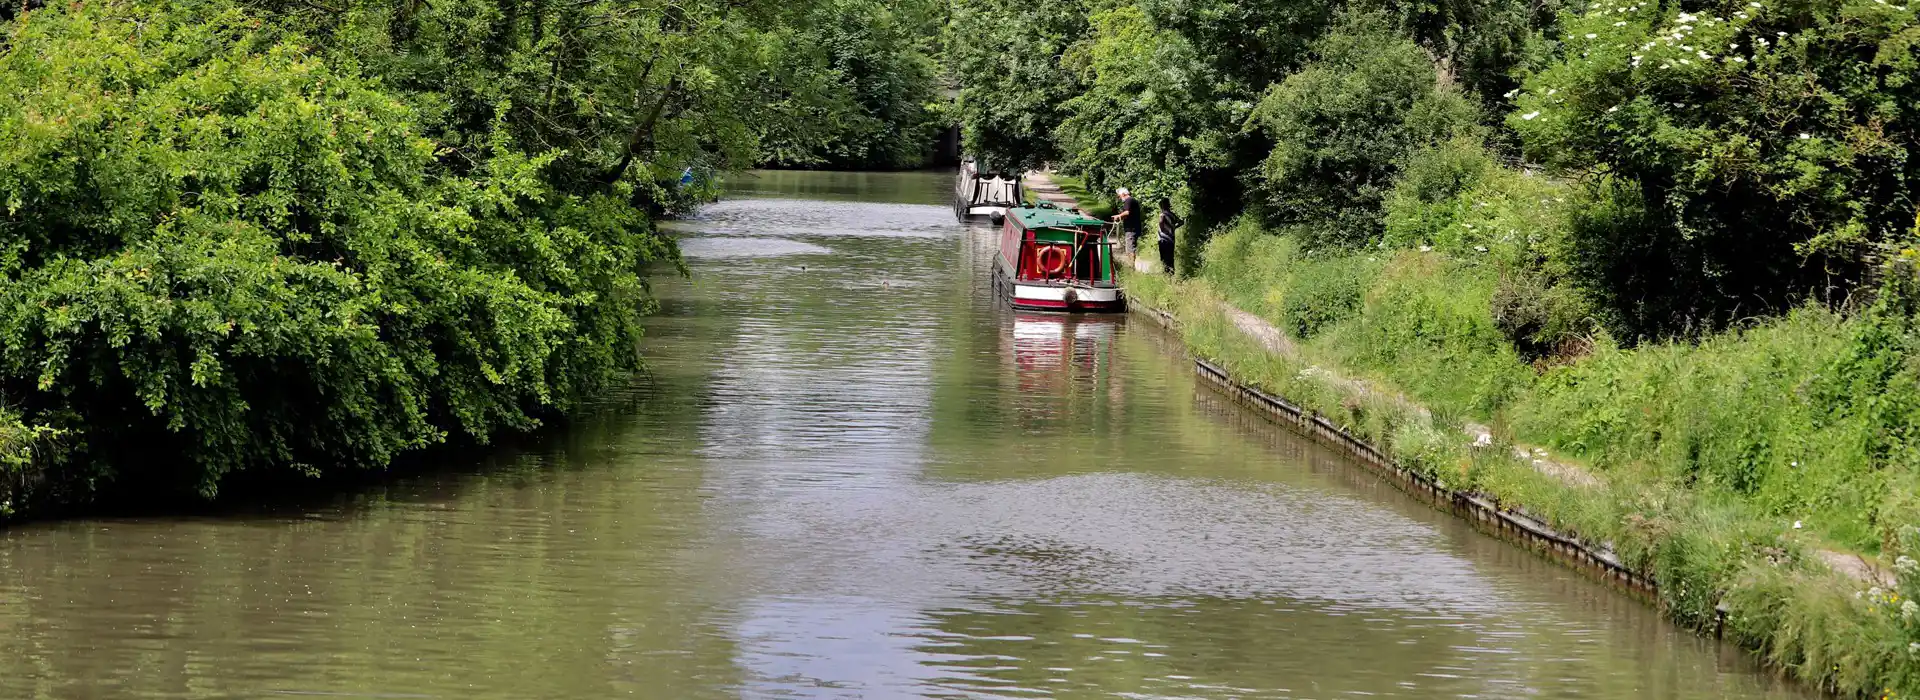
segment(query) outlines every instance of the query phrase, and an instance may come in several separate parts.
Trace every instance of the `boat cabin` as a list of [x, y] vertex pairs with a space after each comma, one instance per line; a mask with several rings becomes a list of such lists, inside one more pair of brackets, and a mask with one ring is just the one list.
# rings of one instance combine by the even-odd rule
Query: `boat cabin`
[[1107, 236], [1107, 221], [1044, 204], [1038, 206], [1009, 208], [1001, 228], [1001, 239], [995, 262], [996, 287], [1005, 293], [1016, 309], [1071, 311], [1123, 311], [1125, 298], [1115, 279], [1112, 243]]
[[962, 162], [955, 189], [954, 204], [956, 216], [961, 220], [986, 218], [998, 225], [1009, 208], [1020, 206], [1024, 199], [1024, 190], [1020, 176], [1015, 174], [981, 172], [976, 161], [970, 157]]

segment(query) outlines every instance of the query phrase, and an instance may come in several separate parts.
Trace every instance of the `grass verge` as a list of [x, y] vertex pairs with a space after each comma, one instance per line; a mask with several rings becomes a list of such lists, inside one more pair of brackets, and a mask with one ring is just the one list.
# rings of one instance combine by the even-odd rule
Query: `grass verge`
[[1065, 194], [1075, 199], [1082, 211], [1097, 218], [1111, 218], [1117, 212], [1110, 198], [1099, 196], [1090, 190], [1083, 179], [1052, 171], [1048, 176]]
[[[1920, 540], [1912, 522], [1912, 469], [1895, 455], [1913, 383], [1902, 389], [1906, 328], [1812, 309], [1696, 342], [1622, 348], [1601, 337], [1578, 359], [1549, 363], [1524, 362], [1496, 328], [1492, 304], [1500, 282], [1494, 269], [1430, 252], [1403, 251], [1320, 256], [1302, 254], [1288, 239], [1242, 228], [1216, 239], [1199, 278], [1174, 282], [1163, 275], [1128, 273], [1129, 298], [1174, 315], [1190, 351], [1221, 366], [1241, 381], [1281, 396], [1344, 425], [1412, 470], [1542, 521], [1622, 560], [1657, 583], [1661, 608], [1675, 621], [1698, 630], [1716, 631], [1812, 684], [1851, 697], [1920, 698], [1920, 571], [1912, 559]], [[1236, 308], [1257, 315], [1290, 336], [1283, 350], [1250, 335], [1229, 314]], [[1574, 464], [1594, 479], [1573, 481], [1534, 464], [1544, 458]], [[1485, 421], [1492, 429], [1492, 444], [1477, 445], [1462, 436], [1467, 421]], [[1836, 554], [1881, 565], [1848, 575], [1833, 566]]]

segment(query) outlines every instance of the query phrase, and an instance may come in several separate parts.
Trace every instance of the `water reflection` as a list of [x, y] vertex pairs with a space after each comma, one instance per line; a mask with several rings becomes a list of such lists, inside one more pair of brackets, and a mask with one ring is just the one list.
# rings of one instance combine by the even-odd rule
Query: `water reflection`
[[0, 698], [340, 696], [473, 698], [1002, 697], [1476, 697], [1695, 698], [1799, 697], [1727, 651], [1673, 629], [1647, 608], [1406, 499], [1338, 456], [1246, 412], [1196, 383], [1176, 344], [1148, 324], [1105, 318], [1010, 314], [989, 296], [990, 232], [954, 225], [938, 176], [769, 174], [747, 184], [748, 194], [678, 225], [694, 279], [661, 279], [662, 314], [648, 323], [649, 376], [545, 440], [316, 507], [230, 518], [68, 521], [0, 531]]

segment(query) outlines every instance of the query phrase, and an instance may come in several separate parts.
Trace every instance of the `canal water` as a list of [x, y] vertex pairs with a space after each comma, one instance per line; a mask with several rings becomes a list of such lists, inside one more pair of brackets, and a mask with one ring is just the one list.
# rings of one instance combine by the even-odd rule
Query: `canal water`
[[1411, 501], [1346, 460], [1240, 409], [1200, 384], [1168, 336], [1142, 320], [1015, 315], [989, 297], [990, 233], [952, 222], [947, 175], [754, 173], [736, 182], [736, 197], [678, 225], [694, 277], [661, 280], [662, 311], [649, 325], [650, 374], [588, 416], [538, 439], [327, 501], [208, 516], [60, 521], [0, 531], [0, 698], [792, 698], [1013, 697], [1228, 698], [1802, 698], [1733, 652], [1670, 627], [1653, 610]]

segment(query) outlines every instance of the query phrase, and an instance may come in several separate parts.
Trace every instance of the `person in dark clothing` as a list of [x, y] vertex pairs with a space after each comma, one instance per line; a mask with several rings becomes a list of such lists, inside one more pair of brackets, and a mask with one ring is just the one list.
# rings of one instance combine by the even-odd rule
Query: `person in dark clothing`
[[1176, 215], [1168, 199], [1163, 197], [1157, 201], [1160, 211], [1158, 226], [1158, 244], [1160, 257], [1165, 271], [1169, 276], [1173, 275], [1175, 268], [1174, 259], [1176, 230], [1185, 222]]
[[1143, 224], [1142, 208], [1138, 200], [1133, 197], [1129, 189], [1123, 187], [1117, 189], [1116, 193], [1120, 196], [1120, 210], [1115, 219], [1126, 236], [1127, 250], [1130, 254], [1136, 254], [1138, 241], [1142, 234]]

